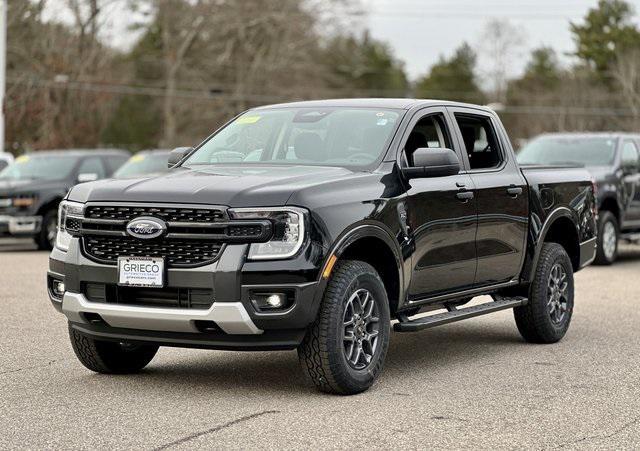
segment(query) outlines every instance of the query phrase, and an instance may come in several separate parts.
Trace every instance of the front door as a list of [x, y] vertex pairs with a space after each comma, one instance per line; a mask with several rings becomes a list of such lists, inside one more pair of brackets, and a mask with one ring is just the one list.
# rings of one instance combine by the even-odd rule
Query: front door
[[625, 209], [624, 220], [622, 225], [623, 229], [629, 229], [631, 230], [640, 229], [640, 153], [635, 142], [631, 140], [625, 140], [623, 143], [621, 159], [621, 166], [623, 173], [624, 190], [625, 190], [624, 200], [626, 204], [624, 205]]
[[[475, 236], [476, 232], [476, 202], [473, 197], [473, 186], [470, 176], [463, 174], [450, 176], [409, 180], [407, 222], [410, 229], [410, 238], [414, 241], [415, 250], [412, 256], [412, 276], [409, 288], [409, 298], [415, 300], [451, 291], [456, 291], [473, 286], [476, 264]], [[452, 135], [446, 119], [446, 110], [436, 108], [430, 108], [417, 114], [405, 135], [401, 165], [411, 166], [413, 162], [412, 155], [417, 148], [437, 147], [454, 149]]]
[[464, 148], [468, 173], [475, 185], [478, 214], [478, 225], [476, 243], [476, 249], [478, 261], [475, 282], [476, 286], [494, 285], [512, 281], [518, 278], [523, 263], [525, 242], [528, 228], [528, 186], [513, 157], [513, 152], [503, 130], [496, 119], [489, 113], [478, 110], [459, 108], [450, 109], [455, 119], [459, 141]]

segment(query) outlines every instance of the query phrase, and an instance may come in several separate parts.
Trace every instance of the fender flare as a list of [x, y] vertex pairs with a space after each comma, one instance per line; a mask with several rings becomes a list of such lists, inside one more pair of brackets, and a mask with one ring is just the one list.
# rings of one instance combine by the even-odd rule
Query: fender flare
[[350, 245], [362, 238], [377, 238], [382, 240], [391, 250], [395, 258], [395, 263], [398, 273], [399, 289], [397, 302], [400, 304], [404, 295], [404, 276], [402, 260], [402, 253], [399, 245], [393, 237], [392, 232], [382, 225], [378, 223], [368, 222], [363, 222], [353, 225], [344, 231], [335, 241], [326, 255], [322, 264], [318, 283], [319, 287], [318, 294], [321, 298], [324, 294], [328, 280], [322, 276], [333, 255], [338, 259]]
[[555, 209], [548, 215], [543, 224], [537, 237], [533, 237], [535, 248], [533, 257], [531, 261], [530, 266], [527, 270], [523, 279], [530, 281], [537, 266], [540, 255], [548, 233], [554, 223], [559, 219], [564, 218], [569, 219], [574, 226], [577, 235], [579, 238], [579, 231], [574, 213], [567, 207], [562, 206]]

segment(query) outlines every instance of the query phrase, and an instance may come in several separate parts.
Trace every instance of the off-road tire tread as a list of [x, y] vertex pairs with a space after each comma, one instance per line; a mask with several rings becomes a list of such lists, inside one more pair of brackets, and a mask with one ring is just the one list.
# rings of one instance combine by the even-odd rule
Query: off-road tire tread
[[136, 351], [123, 353], [124, 351], [116, 352], [103, 346], [107, 342], [101, 342], [74, 329], [69, 324], [69, 334], [72, 347], [79, 361], [88, 369], [95, 372], [107, 374], [124, 374], [135, 373], [143, 369], [153, 358], [158, 350], [158, 346], [147, 345]]
[[[334, 356], [328, 346], [330, 339], [330, 325], [336, 320], [335, 316], [343, 313], [341, 306], [342, 298], [356, 277], [363, 274], [372, 275], [380, 284], [384, 288], [383, 282], [374, 268], [366, 262], [354, 260], [344, 260], [337, 263], [325, 292], [317, 318], [309, 328], [305, 337], [298, 349], [298, 353], [301, 364], [309, 380], [322, 392], [344, 395], [359, 393], [368, 389], [376, 375], [381, 371], [386, 355], [389, 337], [389, 333], [381, 334], [383, 348], [380, 357], [371, 371], [374, 376], [369, 384], [361, 385], [355, 384], [345, 371], [343, 366], [332, 361]], [[388, 301], [385, 296], [384, 304], [388, 306]]]
[[573, 305], [568, 310], [569, 318], [563, 330], [559, 331], [551, 325], [547, 308], [547, 278], [553, 266], [559, 259], [564, 260], [564, 265], [568, 276], [572, 281], [573, 275], [571, 260], [563, 247], [556, 243], [545, 243], [541, 252], [535, 274], [529, 290], [529, 300], [527, 304], [514, 309], [514, 315], [518, 330], [524, 339], [529, 342], [542, 344], [558, 342], [565, 334], [570, 324]]

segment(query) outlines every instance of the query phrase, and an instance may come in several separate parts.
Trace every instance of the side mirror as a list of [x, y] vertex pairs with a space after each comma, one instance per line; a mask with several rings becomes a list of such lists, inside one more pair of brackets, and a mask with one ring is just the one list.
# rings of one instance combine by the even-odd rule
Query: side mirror
[[423, 178], [449, 176], [458, 174], [460, 171], [460, 162], [458, 156], [453, 150], [445, 148], [417, 148], [413, 154], [413, 166], [404, 168], [401, 170], [408, 179], [417, 178]]
[[97, 173], [82, 173], [78, 174], [77, 179], [78, 183], [82, 183], [94, 181], [98, 180], [99, 176]]
[[182, 160], [193, 148], [191, 147], [179, 147], [174, 149], [169, 153], [168, 162], [168, 168], [172, 168]]

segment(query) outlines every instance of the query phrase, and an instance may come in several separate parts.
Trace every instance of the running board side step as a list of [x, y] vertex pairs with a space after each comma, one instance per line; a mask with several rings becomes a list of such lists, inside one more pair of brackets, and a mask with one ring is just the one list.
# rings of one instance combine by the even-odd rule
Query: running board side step
[[514, 298], [498, 298], [496, 295], [497, 300], [490, 302], [461, 309], [455, 309], [442, 313], [423, 317], [412, 320], [405, 317], [401, 317], [400, 321], [394, 324], [394, 331], [401, 332], [414, 332], [438, 326], [463, 320], [499, 311], [526, 305], [529, 299], [520, 297]]

